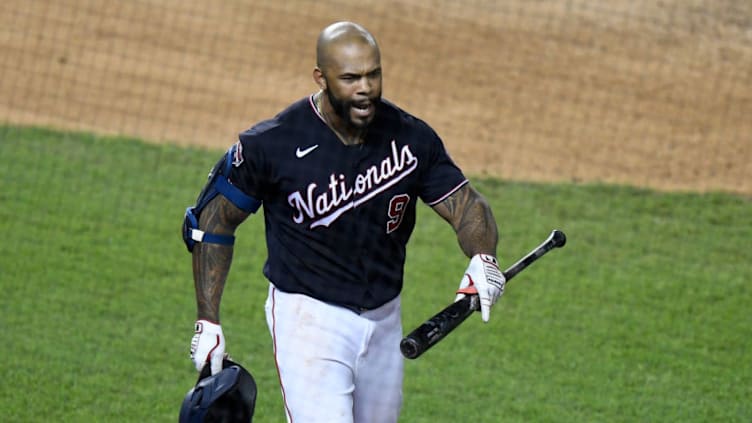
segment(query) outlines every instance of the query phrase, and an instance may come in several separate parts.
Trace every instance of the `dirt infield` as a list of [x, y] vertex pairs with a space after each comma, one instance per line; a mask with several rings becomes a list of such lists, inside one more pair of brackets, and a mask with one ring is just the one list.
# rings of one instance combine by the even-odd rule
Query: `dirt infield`
[[15, 123], [52, 125], [63, 128], [133, 135], [153, 140], [225, 148], [241, 130], [316, 89], [310, 76], [314, 61], [313, 43], [321, 27], [345, 18], [363, 23], [380, 40], [385, 76], [385, 96], [432, 124], [444, 139], [452, 156], [470, 174], [534, 181], [599, 181], [673, 190], [721, 190], [752, 195], [752, 2], [745, 0], [583, 1], [394, 1], [239, 1], [209, 2], [191, 0], [108, 2], [104, 0], [6, 0], [0, 11], [0, 120]]

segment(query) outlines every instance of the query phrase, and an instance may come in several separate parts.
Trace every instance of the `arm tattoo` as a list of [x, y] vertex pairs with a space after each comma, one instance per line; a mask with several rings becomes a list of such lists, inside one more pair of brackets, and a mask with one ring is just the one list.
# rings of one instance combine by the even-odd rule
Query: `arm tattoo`
[[459, 244], [463, 252], [469, 257], [479, 253], [484, 253], [496, 255], [496, 249], [498, 241], [498, 229], [490, 207], [485, 198], [467, 184], [462, 188], [434, 207], [437, 213], [450, 223], [457, 234]]
[[[226, 279], [229, 272], [233, 254], [233, 246], [204, 243], [198, 243], [195, 247], [193, 253], [193, 271], [196, 294], [198, 318], [219, 323], [219, 306]], [[232, 235], [239, 224], [249, 215], [237, 208], [222, 196], [217, 196], [202, 211], [199, 225], [204, 231], [219, 234]]]
[[[461, 189], [458, 191], [451, 195], [442, 202], [439, 206], [444, 207], [446, 212], [449, 216], [454, 217], [456, 214], [459, 207], [460, 202], [460, 198], [458, 198], [462, 196], [462, 193], [466, 191], [465, 189]], [[446, 219], [451, 221], [454, 219]]]

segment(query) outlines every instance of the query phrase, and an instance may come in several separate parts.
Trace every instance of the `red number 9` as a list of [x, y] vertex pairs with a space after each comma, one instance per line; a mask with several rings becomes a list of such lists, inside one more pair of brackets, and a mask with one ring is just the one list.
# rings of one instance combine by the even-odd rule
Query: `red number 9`
[[387, 222], [386, 232], [390, 233], [396, 230], [401, 224], [404, 214], [406, 211], [406, 206], [410, 200], [409, 194], [401, 194], [393, 197], [389, 203], [388, 215], [390, 219]]

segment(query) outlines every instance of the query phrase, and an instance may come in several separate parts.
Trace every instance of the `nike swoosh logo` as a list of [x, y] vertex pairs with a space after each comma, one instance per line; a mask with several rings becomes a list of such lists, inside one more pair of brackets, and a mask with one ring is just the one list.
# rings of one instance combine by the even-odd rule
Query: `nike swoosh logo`
[[296, 157], [298, 158], [302, 158], [314, 150], [318, 147], [318, 144], [317, 144], [302, 150], [301, 150], [299, 146], [296, 151]]

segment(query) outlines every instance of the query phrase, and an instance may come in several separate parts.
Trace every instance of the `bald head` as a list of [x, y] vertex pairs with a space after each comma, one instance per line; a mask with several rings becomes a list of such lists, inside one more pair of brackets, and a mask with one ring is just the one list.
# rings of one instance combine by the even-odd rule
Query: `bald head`
[[317, 41], [317, 65], [313, 72], [313, 79], [321, 90], [319, 111], [324, 115], [327, 122], [346, 144], [363, 142], [365, 131], [374, 118], [382, 94], [382, 72], [379, 49], [374, 37], [363, 26], [350, 22], [337, 22], [325, 28], [320, 34]]
[[348, 46], [370, 47], [379, 55], [379, 50], [378, 45], [373, 35], [360, 25], [352, 22], [343, 21], [334, 23], [324, 28], [317, 39], [316, 50], [316, 54], [317, 66], [322, 70], [328, 67], [339, 49]]

